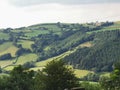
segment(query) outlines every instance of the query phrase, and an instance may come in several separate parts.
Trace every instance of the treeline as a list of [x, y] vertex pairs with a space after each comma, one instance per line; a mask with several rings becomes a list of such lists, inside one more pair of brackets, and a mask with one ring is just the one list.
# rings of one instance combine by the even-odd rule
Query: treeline
[[89, 48], [87, 47], [81, 48], [77, 50], [77, 51], [73, 53], [68, 56], [67, 56], [63, 59], [66, 60], [70, 64], [74, 65], [75, 68], [85, 69], [92, 70], [96, 72], [107, 71], [112, 71], [112, 69], [113, 63], [114, 63], [120, 60], [120, 54], [119, 56], [120, 52], [120, 30], [116, 30], [112, 31], [107, 31], [96, 33], [95, 34], [93, 41], [94, 46]]

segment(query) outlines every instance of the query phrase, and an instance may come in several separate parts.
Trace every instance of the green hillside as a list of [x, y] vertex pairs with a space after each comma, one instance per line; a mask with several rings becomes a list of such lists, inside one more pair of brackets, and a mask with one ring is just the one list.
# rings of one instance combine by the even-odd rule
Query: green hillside
[[120, 55], [120, 30], [115, 30], [113, 31], [109, 31], [96, 33], [93, 41], [94, 45], [95, 46], [91, 47], [80, 48], [75, 52], [71, 54], [70, 55], [65, 57], [64, 60], [65, 60], [76, 67], [76, 68], [92, 70], [99, 72], [102, 71], [112, 71], [112, 67], [114, 63], [119, 62], [120, 58], [119, 53]]
[[31, 46], [33, 43], [34, 45], [34, 42], [29, 40], [19, 40], [17, 44], [21, 44], [23, 48], [32, 49]]
[[0, 55], [6, 54], [7, 53], [11, 53], [12, 56], [15, 57], [15, 54], [18, 49], [18, 48], [13, 45], [12, 42], [6, 42], [1, 45], [0, 46]]
[[0, 39], [3, 39], [8, 40], [9, 39], [9, 35], [5, 33], [1, 32], [0, 33]]
[[[10, 70], [15, 66], [20, 64], [23, 65], [30, 62], [33, 63], [33, 67], [31, 67], [31, 69], [36, 70], [40, 69], [41, 67], [43, 68], [46, 63], [55, 59], [63, 59], [67, 63], [72, 66], [76, 69], [76, 73], [79, 73], [79, 68], [81, 73], [83, 72], [81, 70], [91, 70], [96, 72], [111, 71], [112, 69], [113, 64], [119, 61], [120, 59], [120, 55], [119, 57], [120, 51], [120, 39], [119, 41], [120, 33], [120, 22], [104, 22], [90, 23], [82, 24], [74, 23], [70, 24], [64, 23], [57, 22], [59, 23], [52, 23], [38, 24], [26, 27], [15, 28], [15, 29], [8, 28], [0, 31], [0, 57], [4, 57], [4, 61], [2, 58], [0, 61], [0, 65], [1, 67], [5, 67], [4, 70]], [[11, 57], [5, 55], [9, 53]], [[87, 71], [85, 71], [85, 76], [87, 73]]]

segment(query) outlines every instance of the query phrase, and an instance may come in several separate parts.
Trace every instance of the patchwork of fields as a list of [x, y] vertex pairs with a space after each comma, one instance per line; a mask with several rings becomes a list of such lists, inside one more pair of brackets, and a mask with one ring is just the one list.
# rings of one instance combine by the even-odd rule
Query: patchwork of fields
[[[69, 24], [67, 24], [64, 26], [58, 26], [54, 23], [52, 24], [41, 24], [35, 25], [20, 29], [14, 29], [10, 31], [12, 32], [6, 32], [0, 31], [0, 40], [3, 40], [3, 43], [0, 44], [0, 56], [4, 55], [5, 54], [10, 53], [12, 57], [12, 59], [4, 60], [0, 60], [0, 65], [2, 69], [7, 71], [12, 70], [15, 66], [20, 65], [22, 65], [28, 62], [34, 62], [35, 66], [35, 67], [29, 69], [34, 70], [36, 70], [44, 68], [45, 65], [49, 62], [53, 60], [58, 60], [64, 58], [64, 57], [69, 55], [75, 52], [77, 49], [87, 47], [93, 47], [94, 45], [92, 41], [87, 41], [80, 44], [79, 44], [73, 48], [72, 47], [74, 46], [73, 44], [74, 40], [72, 43], [69, 43], [66, 44], [66, 42], [69, 42], [73, 40], [71, 40], [74, 36], [69, 37], [71, 38], [66, 37], [66, 40], [60, 40], [65, 42], [62, 44], [58, 41], [56, 41], [52, 44], [47, 46], [44, 46], [43, 51], [48, 51], [52, 48], [54, 48], [50, 45], [56, 45], [57, 42], [59, 44], [69, 46], [69, 44], [71, 45], [71, 48], [73, 49], [70, 49], [63, 53], [53, 57], [46, 59], [43, 62], [42, 60], [38, 61], [37, 61], [40, 55], [36, 53], [33, 53], [32, 43], [33, 44], [35, 44], [34, 38], [39, 41], [38, 36], [41, 35], [54, 35], [55, 33], [56, 37], [58, 34], [59, 38], [65, 32], [73, 29], [73, 31], [76, 31], [76, 27], [75, 29], [69, 27]], [[105, 31], [109, 31], [113, 30], [120, 29], [120, 22], [115, 22], [115, 24], [107, 27], [103, 27], [102, 29], [94, 31], [90, 31], [86, 32], [87, 35], [91, 34], [95, 32], [95, 33]], [[88, 70], [84, 70], [74, 69], [77, 77], [82, 77], [88, 74], [89, 73], [93, 72]], [[16, 45], [21, 45], [22, 47], [23, 48], [28, 49], [32, 52], [23, 54], [18, 57], [17, 58], [16, 53], [20, 48]], [[84, 24], [83, 26], [84, 26], [88, 27], [93, 28], [96, 26], [92, 25], [88, 25]], [[81, 39], [83, 38], [81, 34], [80, 33]], [[71, 27], [76, 25], [72, 24]], [[108, 75], [107, 73], [106, 75]], [[77, 25], [76, 26], [77, 28]], [[59, 48], [59, 45], [58, 46]]]

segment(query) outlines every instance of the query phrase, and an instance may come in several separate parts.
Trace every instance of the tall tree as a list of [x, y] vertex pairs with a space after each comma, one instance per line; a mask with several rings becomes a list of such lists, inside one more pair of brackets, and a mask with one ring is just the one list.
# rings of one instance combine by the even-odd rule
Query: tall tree
[[11, 86], [10, 90], [33, 90], [33, 86], [32, 88], [33, 84], [33, 81], [34, 71], [29, 71], [20, 65], [21, 66], [16, 67], [12, 70], [10, 74], [10, 78], [9, 82], [13, 82], [11, 84]]
[[[77, 78], [76, 78], [74, 73], [72, 69], [66, 66], [65, 62], [61, 61], [63, 60], [56, 61], [58, 60], [54, 60], [50, 62], [49, 62], [42, 71], [43, 72], [39, 72], [36, 77], [36, 81], [39, 83], [36, 83], [43, 86], [39, 86], [40, 87], [40, 88], [42, 87], [42, 89], [41, 90], [59, 90], [64, 90], [65, 88], [69, 88], [68, 89], [79, 85]], [[35, 90], [40, 90], [40, 89], [38, 87], [36, 87], [39, 89], [37, 89]], [[38, 86], [38, 85], [37, 85], [35, 86]]]

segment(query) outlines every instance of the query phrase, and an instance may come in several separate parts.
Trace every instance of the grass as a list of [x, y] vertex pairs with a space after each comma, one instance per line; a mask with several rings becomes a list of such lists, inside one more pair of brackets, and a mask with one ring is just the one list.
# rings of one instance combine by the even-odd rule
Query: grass
[[31, 45], [35, 43], [33, 41], [25, 40], [21, 40], [16, 44], [21, 44], [23, 48], [31, 49], [32, 51]]
[[9, 39], [9, 35], [5, 33], [1, 32], [0, 33], [0, 39], [3, 39], [8, 40]]
[[30, 30], [27, 29], [23, 30], [12, 30], [12, 32], [19, 33], [20, 32], [27, 33], [32, 31]]
[[49, 62], [53, 60], [52, 58], [44, 61], [37, 62], [36, 65], [38, 67], [43, 67]]
[[40, 34], [46, 34], [50, 32], [46, 30], [32, 30], [31, 32], [25, 33], [25, 36], [29, 37], [29, 38], [37, 36]]
[[86, 70], [74, 69], [75, 71], [74, 72], [76, 76], [76, 77], [81, 78], [85, 76], [89, 73], [94, 73], [91, 71]]
[[92, 47], [93, 46], [92, 42], [87, 42], [80, 44], [80, 46], [81, 48], [86, 47]]
[[58, 32], [62, 30], [56, 25], [54, 23], [53, 25], [49, 24], [47, 25], [42, 25], [45, 27], [54, 32]]
[[110, 72], [104, 72], [100, 73], [101, 78], [102, 76], [109, 77], [110, 76]]
[[[6, 68], [3, 69], [8, 71], [11, 70], [16, 66], [19, 65], [22, 65], [26, 63], [27, 62], [29, 62], [34, 61], [32, 62], [36, 61], [37, 57], [37, 56], [38, 55], [34, 54], [30, 53], [32, 54], [27, 54], [20, 56], [15, 64], [12, 63], [15, 62], [16, 59], [10, 60], [0, 61], [0, 65], [1, 67], [5, 67]], [[4, 66], [8, 66], [6, 67]]]
[[12, 56], [15, 57], [15, 54], [18, 49], [18, 48], [13, 45], [12, 42], [5, 42], [7, 43], [2, 43], [4, 44], [0, 45], [0, 55], [6, 54], [7, 53], [11, 53]]
[[50, 30], [60, 31], [60, 28], [54, 23], [47, 23], [45, 24], [41, 24], [30, 26], [30, 28], [39, 29], [37, 28], [44, 27]]
[[30, 28], [37, 29], [41, 27], [44, 27], [48, 29], [49, 30], [45, 30], [50, 32], [51, 32], [51, 31], [56, 34], [60, 35], [61, 33], [61, 29], [54, 23], [48, 23], [44, 24], [41, 24], [30, 26]]
[[2, 52], [9, 48], [12, 44], [11, 42], [6, 42], [8, 43], [2, 43], [4, 44], [0, 45], [0, 52]]
[[12, 63], [16, 60], [5, 60], [3, 61], [4, 60], [0, 61], [0, 65], [2, 68], [11, 64], [14, 64]]
[[4, 70], [9, 71], [13, 70], [15, 66], [11, 66], [13, 65], [9, 66], [5, 68], [4, 69]]
[[16, 65], [22, 65], [26, 63], [27, 62], [36, 61], [37, 57], [37, 55], [35, 54], [26, 54], [21, 56], [20, 56], [15, 64]]

